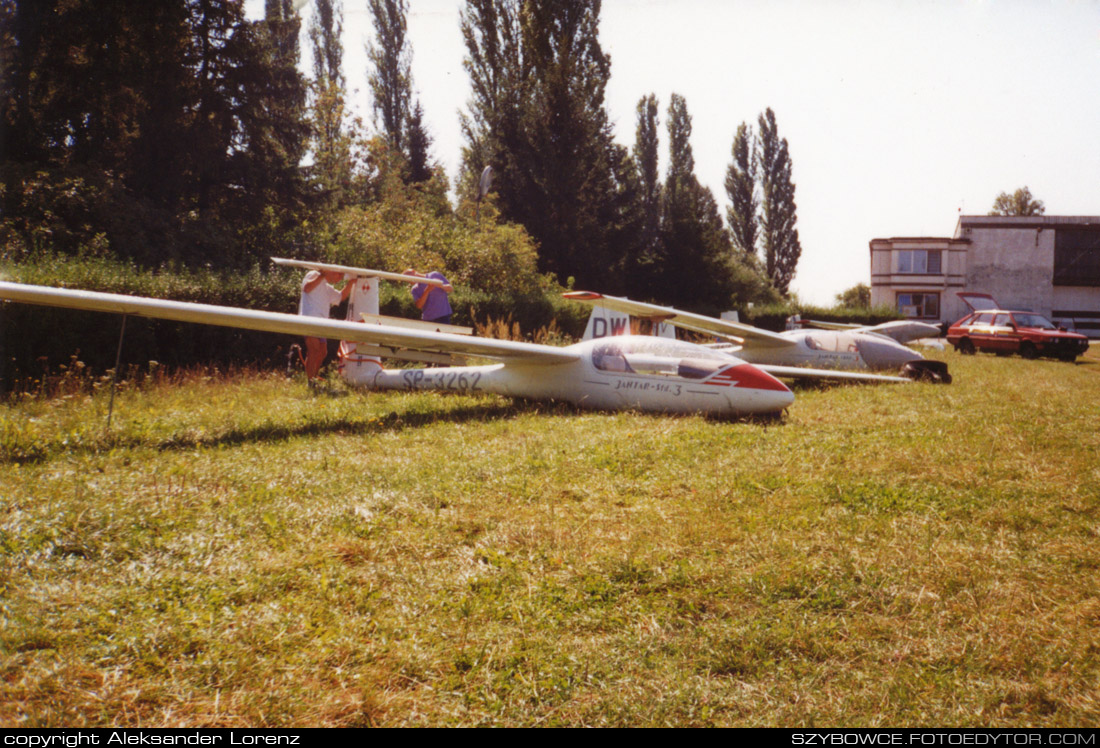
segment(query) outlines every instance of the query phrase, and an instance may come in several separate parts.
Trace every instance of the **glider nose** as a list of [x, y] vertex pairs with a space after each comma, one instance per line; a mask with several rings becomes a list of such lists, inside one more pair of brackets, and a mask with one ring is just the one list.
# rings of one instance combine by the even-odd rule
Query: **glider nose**
[[899, 367], [910, 360], [923, 358], [919, 354], [901, 344], [889, 339], [876, 340], [864, 335], [857, 343], [858, 351], [869, 368], [874, 369], [889, 369]]
[[795, 399], [792, 391], [782, 382], [770, 374], [750, 364], [746, 363], [733, 367], [730, 371], [733, 377], [737, 382], [736, 387], [743, 390], [752, 390], [754, 410], [762, 413], [779, 411], [789, 406]]

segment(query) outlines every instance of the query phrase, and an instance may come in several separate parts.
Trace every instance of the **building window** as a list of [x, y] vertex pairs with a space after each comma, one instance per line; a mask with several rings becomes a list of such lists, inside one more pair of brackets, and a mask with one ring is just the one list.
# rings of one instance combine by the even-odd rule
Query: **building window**
[[1055, 234], [1053, 286], [1081, 286], [1096, 287], [1100, 286], [1100, 231], [1093, 229], [1058, 229]]
[[898, 266], [897, 273], [902, 274], [941, 274], [941, 250], [900, 250], [897, 252], [898, 258]]
[[940, 315], [939, 309], [940, 293], [924, 293], [907, 292], [897, 294], [897, 307], [900, 313], [911, 318], [938, 319]]

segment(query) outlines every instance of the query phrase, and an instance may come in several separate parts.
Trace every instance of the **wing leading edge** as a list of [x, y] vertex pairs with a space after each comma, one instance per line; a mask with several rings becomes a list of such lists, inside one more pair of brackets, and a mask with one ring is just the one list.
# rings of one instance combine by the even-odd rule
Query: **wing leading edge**
[[439, 286], [443, 286], [445, 282], [432, 278], [427, 278], [385, 271], [374, 270], [334, 264], [314, 262], [272, 257], [272, 262], [282, 266], [323, 271], [331, 271], [354, 277], [372, 277], [411, 284], [423, 284]]
[[24, 303], [121, 314], [305, 336], [319, 337], [365, 343], [394, 349], [432, 353], [454, 353], [512, 363], [560, 364], [578, 360], [579, 354], [565, 349], [531, 343], [481, 338], [438, 332], [308, 317], [299, 315], [87, 291], [63, 289], [5, 282], [0, 282], [0, 299]]
[[905, 377], [873, 374], [864, 372], [841, 370], [830, 370], [806, 368], [797, 366], [781, 366], [756, 363], [754, 366], [776, 377], [803, 379], [815, 379], [824, 380], [902, 383], [910, 383], [914, 380]]

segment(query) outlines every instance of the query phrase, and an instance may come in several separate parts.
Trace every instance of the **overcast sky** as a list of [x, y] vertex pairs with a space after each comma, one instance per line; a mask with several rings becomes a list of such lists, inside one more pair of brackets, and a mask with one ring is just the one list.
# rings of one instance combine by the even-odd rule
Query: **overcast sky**
[[[698, 177], [712, 189], [724, 213], [727, 203], [723, 183], [736, 127], [771, 106], [792, 157], [802, 255], [792, 287], [804, 301], [829, 305], [838, 292], [869, 279], [869, 240], [879, 237], [952, 235], [959, 213], [987, 214], [997, 194], [1027, 185], [1051, 215], [1100, 215], [1100, 0], [943, 1], [769, 0], [603, 0], [599, 40], [613, 63], [606, 104], [620, 144], [634, 144], [636, 101], [651, 92], [661, 100], [662, 158], [668, 143], [665, 124], [670, 93], [683, 94], [694, 123], [692, 141]], [[462, 0], [410, 0], [409, 28], [414, 82], [434, 144], [433, 153], [454, 180], [461, 144], [457, 116], [469, 97], [458, 18]], [[369, 119], [364, 45], [372, 33], [366, 0], [344, 0], [344, 64], [353, 106]], [[247, 0], [249, 17], [262, 16], [263, 0]], [[304, 29], [312, 6], [303, 8]], [[303, 32], [303, 57], [309, 56]]]

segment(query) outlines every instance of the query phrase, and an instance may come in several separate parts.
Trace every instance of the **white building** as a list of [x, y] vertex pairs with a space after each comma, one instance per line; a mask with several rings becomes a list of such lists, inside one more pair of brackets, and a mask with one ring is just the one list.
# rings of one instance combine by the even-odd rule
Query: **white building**
[[877, 239], [870, 241], [872, 305], [892, 305], [908, 317], [935, 322], [953, 322], [970, 311], [957, 296], [958, 292], [988, 292], [1005, 308], [1036, 311], [1094, 337], [1100, 336], [1100, 216], [1068, 217], [1043, 216], [1025, 217], [983, 216], [960, 216], [953, 238], [926, 237]]

